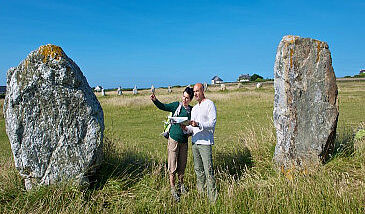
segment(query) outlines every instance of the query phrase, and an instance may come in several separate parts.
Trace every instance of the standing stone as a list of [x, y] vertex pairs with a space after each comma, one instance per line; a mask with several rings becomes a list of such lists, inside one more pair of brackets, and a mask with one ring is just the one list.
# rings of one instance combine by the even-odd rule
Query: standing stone
[[138, 91], [136, 85], [135, 85], [133, 89], [133, 93], [134, 95], [138, 94]]
[[239, 89], [243, 87], [242, 83], [240, 81], [237, 85], [237, 89]]
[[337, 89], [336, 80], [332, 65], [331, 55], [327, 43], [309, 38], [301, 38], [297, 36], [284, 36], [278, 47], [274, 69], [274, 83], [275, 93], [273, 117], [277, 135], [277, 144], [275, 149], [274, 160], [282, 169], [289, 169], [297, 167], [302, 169], [312, 165], [317, 165], [328, 158], [333, 148], [336, 132], [338, 114]]
[[225, 84], [221, 84], [220, 86], [220, 90], [223, 91], [227, 90], [226, 89], [226, 85]]
[[204, 83], [204, 87], [203, 85], [204, 89], [204, 92], [208, 91], [208, 85], [205, 81]]
[[9, 69], [7, 73], [7, 93], [5, 99], [4, 108], [6, 131], [9, 138], [16, 168], [25, 180], [26, 190], [38, 185], [47, 185], [70, 179], [77, 184], [87, 184], [89, 175], [95, 174], [95, 170], [102, 160], [102, 154], [104, 123], [103, 111], [97, 99], [78, 66], [66, 55], [60, 47], [53, 45], [46, 45], [31, 53], [17, 67]]
[[256, 86], [257, 90], [258, 89], [262, 87], [262, 83], [257, 83]]
[[169, 84], [168, 89], [168, 93], [172, 93], [172, 88]]
[[118, 87], [117, 92], [118, 95], [122, 95], [122, 91], [121, 87]]
[[96, 92], [101, 92], [102, 87], [100, 86], [96, 86], [94, 90]]
[[154, 94], [155, 92], [155, 88], [152, 84], [151, 89], [151, 93]]
[[104, 89], [101, 90], [102, 96], [106, 96]]

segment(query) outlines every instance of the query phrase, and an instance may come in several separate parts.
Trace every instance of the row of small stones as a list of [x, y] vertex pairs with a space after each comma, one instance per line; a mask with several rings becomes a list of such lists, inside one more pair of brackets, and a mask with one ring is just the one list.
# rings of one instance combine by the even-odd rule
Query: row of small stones
[[[222, 91], [227, 90], [226, 86], [225, 84], [221, 84], [220, 86], [220, 90]], [[122, 95], [123, 94], [121, 89], [119, 87], [117, 90], [118, 95]], [[132, 92], [134, 95], [139, 93], [138, 92], [138, 91], [135, 87]], [[257, 83], [256, 86], [256, 88], [260, 88], [262, 87], [262, 83]], [[101, 91], [102, 96], [105, 96], [106, 94], [106, 93], [103, 88]], [[153, 94], [155, 92], [155, 88], [153, 87], [152, 86], [150, 90]], [[237, 86], [237, 88], [241, 88], [242, 86], [243, 85], [239, 83]], [[168, 88], [168, 93], [171, 93], [172, 91], [171, 87]], [[206, 86], [205, 91], [207, 91], [207, 87]]]

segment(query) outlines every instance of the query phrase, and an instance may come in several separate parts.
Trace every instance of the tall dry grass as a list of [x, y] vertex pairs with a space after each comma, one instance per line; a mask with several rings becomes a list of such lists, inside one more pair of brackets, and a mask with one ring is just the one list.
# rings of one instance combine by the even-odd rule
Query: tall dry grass
[[[166, 142], [159, 134], [162, 128], [162, 120], [166, 117], [166, 113], [154, 107], [148, 97], [149, 92], [135, 96], [126, 94], [120, 97], [113, 95], [98, 97], [103, 107], [105, 118], [105, 159], [96, 177], [95, 183], [88, 189], [79, 189], [67, 183], [38, 188], [30, 192], [24, 190], [23, 181], [14, 167], [9, 143], [5, 135], [4, 119], [0, 118], [0, 164], [0, 213], [365, 213], [365, 139], [354, 140], [353, 135], [357, 128], [363, 126], [365, 115], [365, 110], [361, 107], [365, 100], [365, 83], [355, 86], [348, 82], [339, 84], [340, 117], [336, 142], [338, 151], [329, 162], [307, 173], [295, 173], [290, 177], [284, 175], [273, 166], [272, 158], [276, 142], [275, 130], [272, 123], [273, 97], [273, 86], [266, 85], [262, 88], [247, 87], [225, 91], [213, 90], [207, 92], [207, 97], [215, 101], [218, 115], [213, 151], [214, 169], [219, 191], [219, 198], [215, 204], [210, 204], [205, 195], [197, 192], [195, 188], [196, 181], [190, 149], [189, 150], [185, 181], [190, 193], [181, 198], [181, 203], [174, 203], [170, 196], [166, 163]], [[183, 89], [169, 94], [157, 91], [158, 98], [164, 102], [179, 100]]]

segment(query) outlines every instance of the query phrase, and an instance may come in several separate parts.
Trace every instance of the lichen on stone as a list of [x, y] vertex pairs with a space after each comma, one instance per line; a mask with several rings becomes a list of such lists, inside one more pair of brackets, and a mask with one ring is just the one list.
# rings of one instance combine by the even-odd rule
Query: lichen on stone
[[63, 57], [65, 56], [65, 54], [61, 47], [55, 45], [49, 44], [48, 45], [40, 46], [38, 50], [39, 53], [44, 57], [43, 60], [44, 64], [46, 62], [48, 58], [59, 60]]
[[53, 45], [45, 45], [32, 52], [17, 67], [9, 69], [7, 75], [7, 93], [4, 104], [5, 124], [12, 150], [16, 167], [25, 181], [26, 188], [30, 189], [34, 186], [52, 184], [64, 180], [79, 178], [84, 181], [87, 176], [93, 173], [93, 169], [100, 164], [102, 157], [102, 152], [104, 121], [102, 108], [78, 66], [66, 55], [60, 47]]
[[322, 42], [321, 42], [317, 40], [314, 41], [317, 43], [317, 55], [316, 62], [317, 64], [320, 58], [320, 53], [322, 46]]
[[274, 67], [274, 86], [275, 90], [273, 119], [275, 127], [277, 131], [277, 144], [275, 149], [274, 160], [279, 166], [283, 166], [286, 171], [294, 165], [300, 167], [318, 164], [327, 159], [333, 144], [336, 130], [338, 115], [338, 102], [331, 102], [337, 99], [337, 90], [336, 81], [332, 66], [332, 61], [330, 51], [323, 49], [328, 49], [327, 43], [309, 38], [302, 38], [295, 36], [284, 36], [279, 45], [277, 50], [276, 59]]

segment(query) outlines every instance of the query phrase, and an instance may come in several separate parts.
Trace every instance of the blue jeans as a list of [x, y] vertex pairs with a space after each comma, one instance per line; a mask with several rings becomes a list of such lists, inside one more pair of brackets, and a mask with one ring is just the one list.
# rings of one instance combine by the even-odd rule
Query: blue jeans
[[194, 168], [197, 178], [197, 188], [199, 192], [203, 192], [205, 187], [206, 187], [209, 200], [213, 202], [217, 199], [217, 195], [216, 182], [214, 176], [213, 164], [212, 157], [212, 146], [210, 145], [204, 145], [194, 144], [193, 143], [192, 148], [194, 163]]

